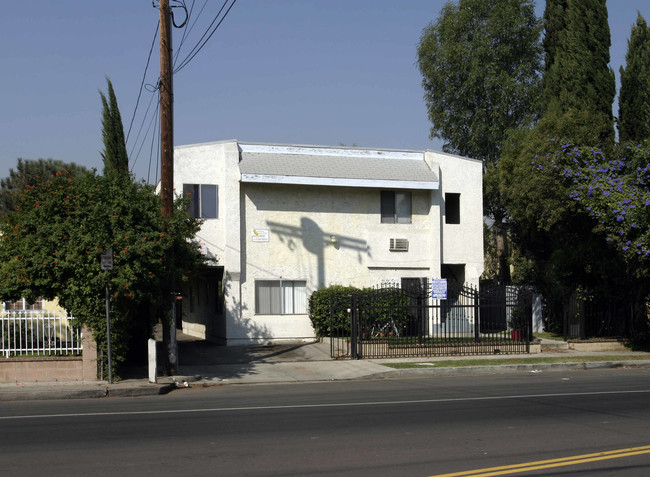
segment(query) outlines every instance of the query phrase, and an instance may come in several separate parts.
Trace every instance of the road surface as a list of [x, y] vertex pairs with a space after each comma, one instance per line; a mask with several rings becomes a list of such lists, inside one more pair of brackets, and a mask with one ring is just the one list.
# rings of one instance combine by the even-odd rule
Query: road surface
[[166, 396], [60, 401], [0, 402], [0, 475], [43, 476], [135, 475], [286, 476], [324, 475], [349, 476], [521, 475], [594, 475], [647, 476], [650, 472], [650, 369], [632, 369], [458, 377], [441, 377], [272, 385], [227, 386], [178, 390]]

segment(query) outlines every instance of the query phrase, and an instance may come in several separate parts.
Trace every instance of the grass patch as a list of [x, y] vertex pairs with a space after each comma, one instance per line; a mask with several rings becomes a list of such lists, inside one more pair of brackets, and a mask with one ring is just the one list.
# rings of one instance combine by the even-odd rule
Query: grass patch
[[650, 359], [650, 356], [638, 355], [605, 355], [601, 356], [584, 356], [562, 357], [551, 357], [545, 358], [541, 357], [517, 358], [505, 358], [483, 359], [477, 358], [453, 360], [447, 360], [420, 362], [410, 362], [382, 363], [384, 366], [396, 369], [408, 369], [432, 367], [440, 368], [445, 367], [456, 367], [498, 365], [540, 364], [587, 362], [620, 361], [645, 360]]
[[550, 332], [536, 332], [538, 333], [534, 333], [534, 337], [536, 338], [552, 340], [559, 341], [563, 341], [564, 339], [562, 334]]

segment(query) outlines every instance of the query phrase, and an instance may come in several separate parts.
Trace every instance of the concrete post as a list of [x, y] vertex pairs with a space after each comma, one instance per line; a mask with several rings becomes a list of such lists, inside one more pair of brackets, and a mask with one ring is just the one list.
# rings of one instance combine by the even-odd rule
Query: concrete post
[[157, 358], [156, 341], [153, 339], [148, 339], [148, 368], [149, 382], [153, 383], [157, 383]]

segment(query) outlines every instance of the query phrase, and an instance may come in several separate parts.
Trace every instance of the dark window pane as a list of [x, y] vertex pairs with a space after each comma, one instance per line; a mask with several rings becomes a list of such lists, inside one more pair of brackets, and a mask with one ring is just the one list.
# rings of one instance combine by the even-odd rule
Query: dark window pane
[[188, 209], [188, 214], [192, 217], [196, 218], [200, 218], [199, 205], [200, 205], [199, 200], [200, 200], [199, 193], [199, 184], [183, 184], [183, 192], [184, 196], [189, 196], [191, 199]]
[[460, 194], [456, 193], [445, 193], [445, 222], [448, 224], [460, 224]]
[[381, 211], [381, 223], [395, 223], [395, 193], [392, 191], [381, 191], [380, 203]]
[[217, 218], [217, 185], [201, 185], [201, 214], [202, 218]]
[[397, 223], [411, 223], [411, 192], [395, 192], [396, 209]]

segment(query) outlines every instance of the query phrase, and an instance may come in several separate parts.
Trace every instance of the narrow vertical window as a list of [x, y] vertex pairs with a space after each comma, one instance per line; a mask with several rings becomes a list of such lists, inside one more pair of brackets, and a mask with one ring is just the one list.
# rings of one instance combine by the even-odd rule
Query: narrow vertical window
[[395, 193], [392, 191], [381, 191], [380, 201], [381, 211], [381, 223], [394, 223], [395, 213]]
[[450, 224], [460, 224], [460, 193], [445, 193], [445, 223]]

